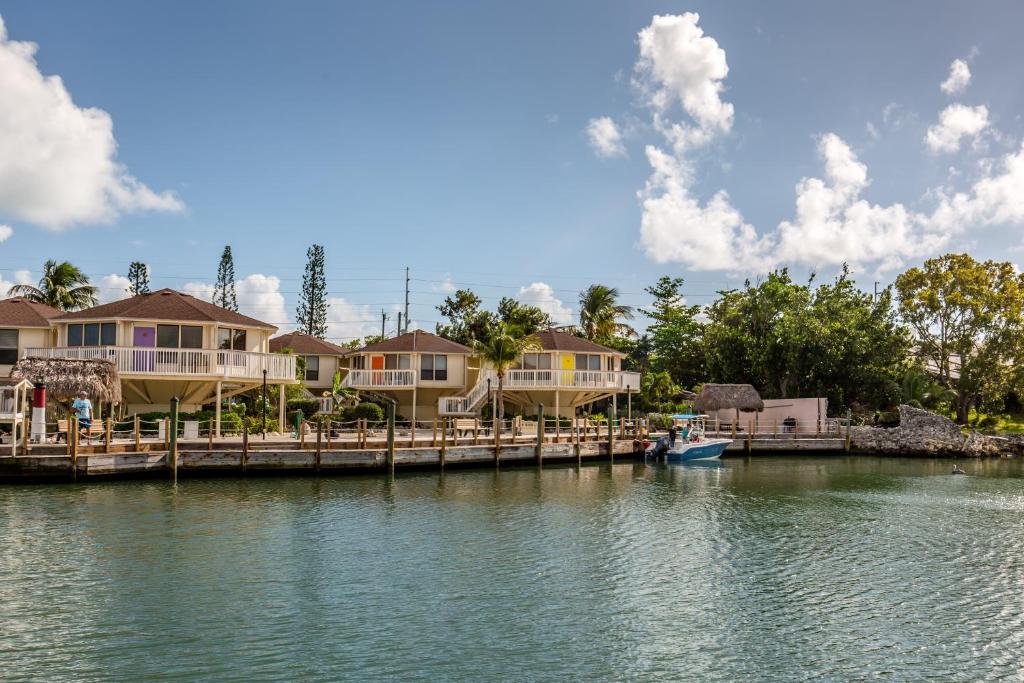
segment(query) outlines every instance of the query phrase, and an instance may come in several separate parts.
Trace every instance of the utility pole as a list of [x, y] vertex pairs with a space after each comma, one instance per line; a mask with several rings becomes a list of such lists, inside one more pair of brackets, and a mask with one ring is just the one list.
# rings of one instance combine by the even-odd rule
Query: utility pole
[[[404, 310], [405, 324], [407, 329], [409, 317], [409, 284], [410, 282], [409, 269], [408, 265], [405, 270], [405, 293]], [[403, 332], [400, 328], [399, 333]]]
[[384, 310], [382, 308], [382, 318], [381, 337], [382, 339], [386, 338], [385, 335], [385, 325], [387, 317], [387, 316]]
[[403, 333], [402, 328], [402, 315], [403, 317], [402, 311], [398, 312], [398, 317], [397, 332], [396, 336], [400, 336]]
[[878, 296], [878, 289], [879, 281], [875, 281], [874, 284], [874, 291], [873, 302], [877, 304]]

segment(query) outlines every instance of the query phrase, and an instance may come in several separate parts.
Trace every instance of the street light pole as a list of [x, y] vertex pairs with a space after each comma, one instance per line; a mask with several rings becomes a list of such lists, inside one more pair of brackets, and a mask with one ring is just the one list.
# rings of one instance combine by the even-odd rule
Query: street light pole
[[262, 439], [266, 440], [267, 422], [266, 418], [267, 404], [267, 370], [264, 368], [262, 372], [263, 377], [262, 398], [263, 396], [262, 405]]

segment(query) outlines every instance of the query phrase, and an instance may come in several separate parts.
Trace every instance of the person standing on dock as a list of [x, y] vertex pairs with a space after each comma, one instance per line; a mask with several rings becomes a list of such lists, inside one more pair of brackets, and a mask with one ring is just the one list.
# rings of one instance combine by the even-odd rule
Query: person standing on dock
[[74, 411], [79, 422], [79, 427], [84, 430], [88, 443], [91, 443], [91, 424], [93, 413], [93, 407], [86, 391], [79, 391], [78, 397], [72, 404], [72, 410]]

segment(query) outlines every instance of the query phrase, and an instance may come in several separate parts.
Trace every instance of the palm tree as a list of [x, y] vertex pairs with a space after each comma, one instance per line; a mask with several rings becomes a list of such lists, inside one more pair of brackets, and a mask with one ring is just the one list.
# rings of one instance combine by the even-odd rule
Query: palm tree
[[949, 403], [957, 398], [957, 393], [953, 390], [943, 386], [937, 382], [928, 374], [918, 368], [909, 370], [904, 376], [901, 383], [901, 393], [903, 402], [910, 406], [919, 408], [928, 407], [937, 408]]
[[498, 390], [497, 413], [495, 417], [495, 435], [500, 439], [500, 426], [503, 415], [503, 384], [506, 373], [519, 359], [524, 352], [539, 348], [539, 344], [534, 336], [524, 334], [519, 327], [501, 322], [490, 327], [484, 340], [474, 342], [474, 351], [492, 367], [498, 379]]
[[22, 296], [30, 301], [47, 305], [65, 311], [73, 311], [97, 305], [97, 288], [89, 284], [89, 278], [77, 267], [66, 261], [59, 264], [52, 259], [45, 262], [42, 275], [37, 286], [22, 284], [12, 286], [8, 292], [8, 296]]
[[359, 403], [358, 391], [354, 389], [348, 388], [342, 386], [342, 374], [340, 370], [334, 374], [331, 389], [323, 393], [323, 396], [332, 398], [332, 412], [338, 412], [344, 404], [349, 403], [355, 405]]
[[634, 316], [632, 307], [616, 303], [619, 295], [618, 289], [595, 283], [582, 292], [579, 297], [580, 313], [580, 327], [585, 337], [590, 340], [606, 339], [616, 334], [634, 336], [635, 332], [630, 326], [619, 322], [620, 319], [632, 320]]

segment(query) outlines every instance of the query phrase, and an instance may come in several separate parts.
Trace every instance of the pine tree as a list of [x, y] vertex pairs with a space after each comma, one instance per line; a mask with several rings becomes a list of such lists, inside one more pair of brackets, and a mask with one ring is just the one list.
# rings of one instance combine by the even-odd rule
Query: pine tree
[[224, 248], [218, 269], [217, 279], [213, 295], [213, 304], [232, 311], [238, 311], [238, 307], [235, 284], [234, 263], [231, 249], [229, 245]]
[[303, 278], [302, 290], [296, 312], [296, 318], [299, 329], [307, 334], [323, 339], [327, 333], [327, 311], [328, 307], [325, 271], [325, 254], [323, 246], [314, 244], [307, 251], [308, 260]]
[[133, 296], [150, 293], [148, 266], [144, 262], [134, 261], [129, 266], [128, 274], [129, 286], [127, 290], [128, 294]]

